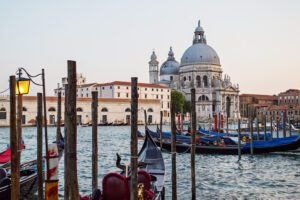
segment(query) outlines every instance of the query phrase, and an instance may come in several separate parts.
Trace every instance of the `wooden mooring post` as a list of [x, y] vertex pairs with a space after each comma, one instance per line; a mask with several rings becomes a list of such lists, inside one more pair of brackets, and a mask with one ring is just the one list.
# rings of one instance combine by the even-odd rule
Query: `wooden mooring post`
[[240, 123], [240, 119], [238, 119], [238, 161], [242, 160], [241, 159], [241, 132]]
[[267, 119], [265, 114], [264, 119], [264, 140], [265, 142], [267, 140], [267, 136], [266, 138], [267, 134]]
[[292, 134], [291, 120], [290, 116], [288, 116], [289, 128], [289, 136], [293, 135]]
[[92, 94], [92, 106], [91, 104], [92, 110], [92, 190], [98, 189], [98, 126], [97, 128], [98, 122], [98, 93], [97, 91], [93, 91]]
[[271, 115], [270, 120], [270, 135], [271, 139], [270, 137], [271, 141], [273, 138], [273, 118]]
[[192, 184], [191, 190], [192, 196], [192, 200], [196, 200], [196, 180], [195, 163], [195, 144], [196, 126], [197, 128], [196, 121], [196, 111], [195, 94], [195, 90], [193, 87], [191, 90], [191, 106], [192, 124], [192, 129], [191, 140], [192, 138], [191, 144], [192, 142], [191, 151], [191, 178]]
[[171, 160], [172, 166], [172, 200], [177, 200], [177, 179], [176, 162], [176, 125], [175, 120], [176, 116], [175, 107], [175, 102], [171, 100], [171, 156], [172, 162]]
[[67, 167], [69, 166], [68, 151], [68, 131], [66, 119], [67, 117], [67, 112], [66, 112], [68, 108], [68, 84], [66, 84], [65, 87], [65, 99], [64, 104], [65, 102], [64, 109], [65, 110], [64, 117], [65, 121], [64, 132], [64, 168], [64, 198], [65, 200], [69, 200], [70, 193], [69, 176], [70, 176], [69, 171]]
[[43, 175], [43, 129], [43, 110], [42, 105], [43, 97], [42, 93], [37, 93], [37, 116], [36, 120], [37, 128], [37, 169], [38, 187], [38, 200], [42, 200], [44, 199], [43, 190], [43, 184], [44, 180]]
[[[18, 94], [17, 97], [17, 139], [18, 137], [17, 144], [17, 161], [16, 159], [17, 164], [16, 173], [17, 173], [19, 178], [20, 178], [20, 170], [21, 150], [22, 136], [22, 119], [23, 103], [22, 99], [23, 95], [22, 94]], [[16, 84], [18, 84], [17, 82]], [[20, 193], [20, 190], [19, 191]]]
[[276, 124], [276, 135], [278, 139], [279, 137], [279, 118], [277, 115]]
[[62, 139], [61, 136], [62, 138], [61, 129], [61, 91], [59, 90], [59, 86], [58, 84], [58, 89], [57, 104], [57, 120], [56, 127], [57, 125], [56, 129], [57, 127], [56, 134], [56, 142], [58, 146], [58, 148], [61, 148], [59, 144], [60, 144], [60, 140]]
[[66, 111], [65, 125], [67, 137], [67, 154], [68, 160], [67, 164], [65, 168], [68, 172], [69, 178], [68, 176], [69, 182], [69, 195], [66, 199], [73, 200], [77, 200], [80, 198], [79, 193], [78, 183], [77, 170], [77, 136], [76, 103], [76, 93], [77, 87], [76, 89], [77, 84], [76, 75], [76, 62], [68, 60], [68, 87], [67, 85], [68, 94], [66, 97], [68, 105], [66, 107]]
[[20, 168], [18, 160], [18, 145], [19, 143], [17, 130], [16, 115], [16, 80], [15, 76], [10, 76], [9, 84], [10, 86], [10, 137], [11, 157], [11, 200], [15, 200], [19, 199], [20, 195], [20, 179], [19, 168]]
[[[138, 115], [138, 87], [137, 89], [138, 78], [136, 77], [132, 77], [131, 80], [131, 176], [130, 195], [130, 199], [133, 200], [138, 200], [137, 181], [138, 160], [137, 154], [138, 152], [137, 136], [138, 126], [137, 127]], [[145, 120], [145, 126], [147, 122]]]
[[260, 134], [259, 125], [258, 114], [256, 117], [256, 123], [257, 137], [258, 142], [260, 139]]
[[286, 109], [283, 113], [283, 136], [285, 139], [286, 135]]
[[250, 144], [250, 152], [252, 156], [253, 154], [253, 119], [251, 116], [250, 123], [250, 139], [251, 137]]
[[163, 115], [163, 111], [160, 111], [160, 149], [162, 152], [162, 127]]

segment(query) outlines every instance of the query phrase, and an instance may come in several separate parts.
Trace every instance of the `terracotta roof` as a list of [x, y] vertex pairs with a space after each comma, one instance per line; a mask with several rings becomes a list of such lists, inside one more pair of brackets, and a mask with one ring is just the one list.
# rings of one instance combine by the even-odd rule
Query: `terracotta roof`
[[[113, 81], [115, 82], [103, 83], [99, 83], [95, 85], [96, 87], [99, 86], [109, 86], [116, 85], [131, 86], [131, 82], [121, 81]], [[142, 83], [138, 83], [138, 86], [141, 87], [146, 87], [161, 88], [169, 88], [167, 87], [162, 85], [156, 84]]]
[[253, 94], [241, 94], [240, 97], [251, 97], [262, 100], [277, 100], [277, 96], [275, 95], [269, 95]]

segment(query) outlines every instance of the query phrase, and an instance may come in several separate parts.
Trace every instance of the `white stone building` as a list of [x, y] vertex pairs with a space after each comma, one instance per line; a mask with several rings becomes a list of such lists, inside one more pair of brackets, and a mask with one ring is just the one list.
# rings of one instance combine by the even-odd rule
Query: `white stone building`
[[[115, 82], [103, 83], [91, 83], [79, 84], [78, 82], [77, 89], [77, 98], [92, 98], [91, 91], [98, 91], [98, 98], [111, 99], [113, 100], [124, 99], [130, 100], [131, 96], [131, 83], [123, 81], [113, 81]], [[170, 107], [170, 98], [171, 89], [164, 85], [144, 83], [138, 83], [138, 89], [139, 99], [144, 100], [158, 100], [160, 105], [159, 111], [163, 111], [163, 121], [169, 121]], [[55, 96], [59, 90], [61, 91], [63, 98], [65, 94], [64, 89], [64, 82], [62, 87], [54, 90]]]
[[[99, 98], [98, 103], [98, 114], [99, 124], [104, 123], [130, 123], [130, 99], [126, 98]], [[139, 103], [138, 107], [139, 111], [138, 116], [138, 124], [144, 124], [144, 110], [148, 111], [147, 112], [148, 118], [148, 123], [153, 124], [158, 124], [160, 120], [161, 103], [160, 99], [139, 99]], [[36, 96], [29, 96], [23, 95], [23, 114], [22, 121], [23, 125], [35, 125], [35, 121], [37, 114], [37, 100]], [[91, 98], [77, 98], [77, 124], [84, 124], [91, 123]], [[10, 113], [10, 109], [9, 96], [0, 96], [0, 126], [9, 126]], [[46, 97], [47, 113], [47, 120], [48, 124], [53, 125], [56, 123], [57, 115], [57, 97]], [[64, 96], [62, 99], [62, 113], [64, 113]], [[164, 122], [169, 122], [168, 117], [164, 117]], [[64, 122], [64, 114], [62, 114], [62, 119]]]
[[193, 43], [184, 53], [181, 58], [181, 62], [179, 64], [175, 59], [172, 48], [170, 48], [168, 59], [164, 62], [160, 68], [160, 74], [158, 79], [158, 74], [154, 72], [158, 66], [157, 58], [154, 51], [152, 54], [150, 63], [149, 61], [150, 83], [154, 80], [160, 80], [157, 82], [182, 92], [186, 97], [187, 101], [191, 99], [190, 94], [191, 88], [196, 88], [196, 98], [197, 100], [196, 105], [198, 120], [205, 120], [211, 117], [213, 113], [220, 113], [231, 118], [236, 118], [240, 116], [239, 109], [239, 86], [232, 84], [229, 76], [227, 75], [223, 76], [219, 57], [214, 49], [208, 45], [204, 34], [204, 30], [200, 25], [200, 20], [194, 32]]

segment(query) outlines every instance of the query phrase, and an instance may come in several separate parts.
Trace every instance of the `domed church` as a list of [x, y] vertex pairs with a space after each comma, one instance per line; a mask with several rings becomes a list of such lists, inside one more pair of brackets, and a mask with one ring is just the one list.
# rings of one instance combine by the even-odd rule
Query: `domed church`
[[158, 69], [159, 63], [154, 50], [151, 56], [151, 60], [149, 62], [149, 69], [150, 83], [165, 85], [173, 89], [180, 91], [185, 95], [187, 100], [190, 100], [191, 96], [190, 92], [192, 87], [196, 89], [196, 109], [198, 121], [202, 121], [211, 118], [214, 113], [219, 113], [226, 117], [233, 119], [240, 117], [239, 106], [239, 84], [233, 85], [228, 75], [222, 75], [222, 70], [219, 57], [214, 49], [210, 46], [207, 43], [204, 30], [201, 26], [198, 20], [198, 25], [194, 32], [193, 43], [184, 53], [181, 58], [180, 63], [176, 61], [172, 47], [170, 48], [167, 59], [161, 66], [159, 71]]

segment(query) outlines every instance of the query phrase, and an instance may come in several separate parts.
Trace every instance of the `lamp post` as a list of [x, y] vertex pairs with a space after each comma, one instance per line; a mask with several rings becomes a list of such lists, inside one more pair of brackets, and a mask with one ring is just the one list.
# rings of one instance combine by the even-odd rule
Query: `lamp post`
[[[42, 69], [42, 71], [40, 74], [34, 75], [29, 74], [26, 69], [22, 68], [19, 68], [17, 72], [18, 76], [18, 78], [16, 86], [16, 94], [22, 95], [24, 94], [28, 94], [29, 92], [30, 86], [30, 82], [32, 82], [34, 84], [43, 88], [43, 102], [44, 118], [44, 122], [45, 140], [46, 160], [46, 169], [47, 171], [46, 176], [48, 181], [49, 177], [49, 161], [48, 142], [47, 122], [46, 109], [46, 101], [45, 82], [45, 76], [44, 69]], [[40, 84], [34, 81], [33, 78], [39, 77], [37, 76], [41, 76], [42, 78], [42, 84]], [[22, 77], [23, 72], [26, 74], [27, 78]]]

